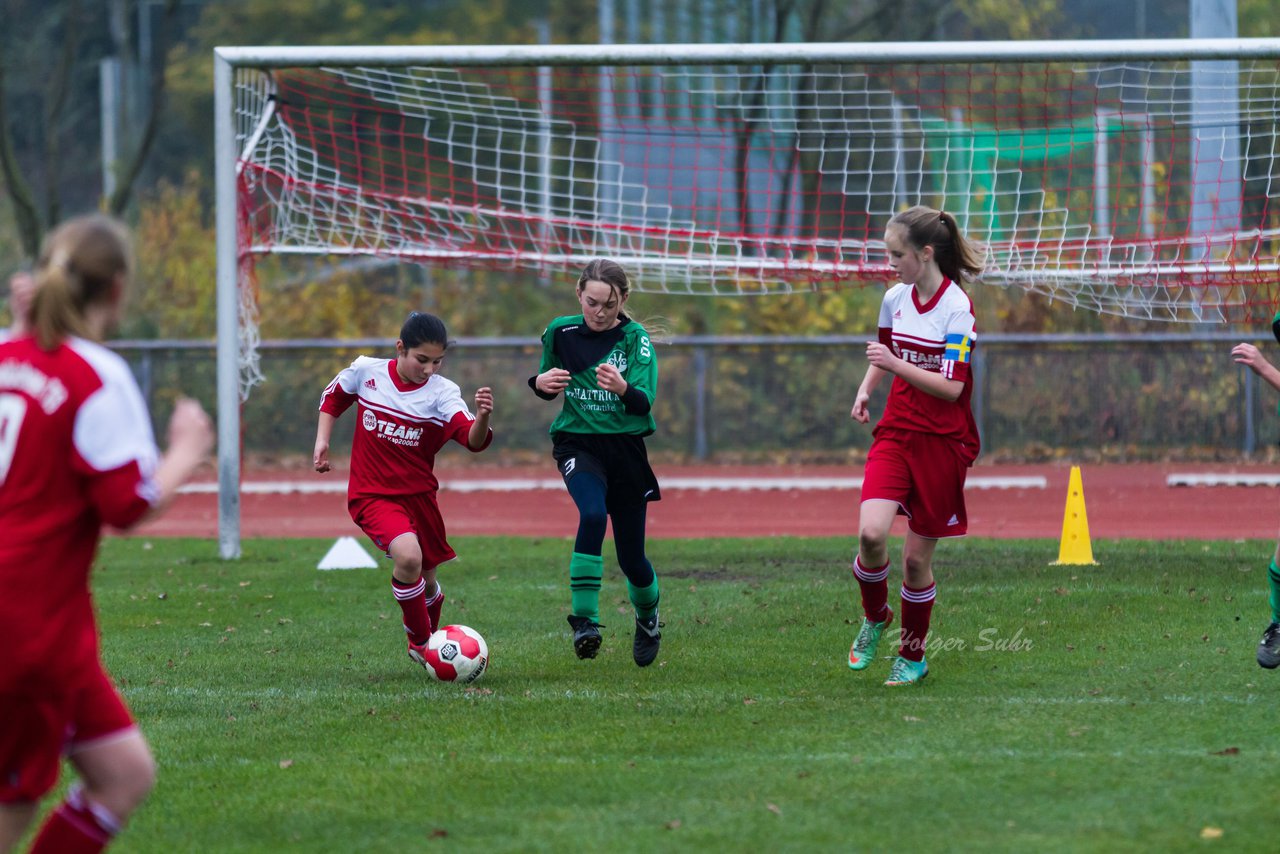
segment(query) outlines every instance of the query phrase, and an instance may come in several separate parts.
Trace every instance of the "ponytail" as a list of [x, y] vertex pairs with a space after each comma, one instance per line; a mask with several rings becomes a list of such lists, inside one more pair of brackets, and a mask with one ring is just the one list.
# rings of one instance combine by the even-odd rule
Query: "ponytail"
[[899, 213], [890, 220], [890, 224], [898, 224], [906, 229], [908, 242], [918, 250], [928, 246], [933, 247], [935, 260], [943, 274], [952, 281], [962, 285], [965, 279], [976, 275], [982, 271], [982, 260], [976, 245], [965, 237], [953, 215], [920, 204]]
[[91, 306], [111, 298], [118, 276], [128, 274], [132, 264], [127, 230], [118, 221], [103, 215], [88, 215], [69, 220], [50, 233], [45, 242], [35, 272], [35, 286], [29, 316], [31, 329], [41, 349], [53, 349], [67, 337], [89, 335], [85, 314]]

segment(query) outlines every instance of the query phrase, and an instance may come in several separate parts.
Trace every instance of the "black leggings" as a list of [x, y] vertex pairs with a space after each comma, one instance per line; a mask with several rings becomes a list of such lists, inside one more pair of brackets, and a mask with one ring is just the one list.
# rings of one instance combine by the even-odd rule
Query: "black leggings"
[[580, 516], [574, 551], [580, 554], [597, 556], [602, 554], [607, 521], [612, 520], [616, 555], [621, 570], [634, 587], [647, 587], [654, 581], [654, 571], [645, 554], [645, 538], [647, 502], [640, 502], [623, 507], [608, 507], [606, 484], [592, 472], [580, 471], [567, 481], [568, 490], [576, 505]]

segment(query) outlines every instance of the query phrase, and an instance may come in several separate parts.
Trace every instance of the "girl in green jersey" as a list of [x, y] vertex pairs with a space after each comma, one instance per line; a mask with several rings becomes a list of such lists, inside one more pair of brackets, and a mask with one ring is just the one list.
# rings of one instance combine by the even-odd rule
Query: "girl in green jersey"
[[543, 350], [538, 374], [528, 380], [532, 390], [547, 401], [563, 395], [562, 409], [550, 427], [554, 457], [580, 516], [570, 568], [573, 644], [579, 659], [595, 658], [601, 644], [599, 598], [603, 573], [602, 553], [607, 521], [612, 521], [617, 562], [627, 579], [629, 598], [635, 610], [634, 661], [643, 668], [657, 658], [661, 636], [658, 616], [659, 590], [657, 578], [644, 550], [647, 503], [661, 499], [659, 485], [648, 461], [644, 438], [656, 430], [652, 410], [657, 388], [657, 361], [647, 330], [623, 312], [631, 287], [624, 269], [614, 261], [599, 258], [585, 267], [575, 287], [581, 313], [555, 318], [542, 335]]

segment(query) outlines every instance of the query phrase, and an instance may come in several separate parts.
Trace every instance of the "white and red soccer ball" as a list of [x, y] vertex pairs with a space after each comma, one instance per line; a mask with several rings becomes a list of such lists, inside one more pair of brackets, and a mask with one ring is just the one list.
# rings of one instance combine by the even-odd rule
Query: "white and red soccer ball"
[[434, 632], [429, 638], [424, 651], [424, 664], [428, 673], [439, 681], [469, 683], [479, 678], [485, 671], [488, 661], [488, 651], [485, 639], [475, 630], [465, 625], [447, 625]]

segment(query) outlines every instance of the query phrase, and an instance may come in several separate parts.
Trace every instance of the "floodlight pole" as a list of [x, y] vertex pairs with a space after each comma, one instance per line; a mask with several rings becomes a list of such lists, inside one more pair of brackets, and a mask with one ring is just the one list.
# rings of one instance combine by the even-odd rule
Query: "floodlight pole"
[[217, 339], [216, 374], [217, 404], [216, 408], [219, 512], [218, 538], [220, 555], [224, 560], [241, 556], [240, 471], [239, 316], [235, 155], [233, 100], [233, 69], [229, 61], [215, 51], [214, 64], [216, 248], [216, 317]]

